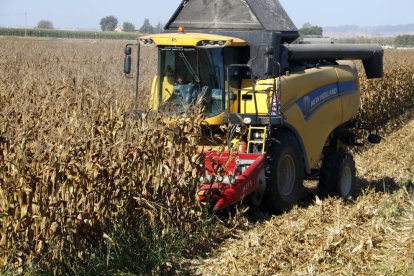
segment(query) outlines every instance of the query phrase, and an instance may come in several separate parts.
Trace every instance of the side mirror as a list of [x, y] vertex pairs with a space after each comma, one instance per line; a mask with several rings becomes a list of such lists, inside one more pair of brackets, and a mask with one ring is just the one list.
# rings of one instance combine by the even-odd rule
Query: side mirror
[[267, 75], [273, 75], [274, 64], [274, 60], [273, 57], [267, 56], [265, 58], [265, 72], [263, 72]]
[[124, 73], [125, 75], [129, 75], [131, 72], [131, 51], [132, 53], [131, 47], [127, 46], [124, 51], [125, 52], [124, 65]]
[[131, 55], [132, 52], [131, 47], [127, 46], [127, 48], [126, 46], [124, 50], [125, 54], [126, 55]]
[[273, 75], [274, 64], [274, 60], [273, 56], [274, 52], [274, 47], [270, 46], [267, 46], [264, 53], [265, 57], [265, 71], [264, 73], [268, 75]]

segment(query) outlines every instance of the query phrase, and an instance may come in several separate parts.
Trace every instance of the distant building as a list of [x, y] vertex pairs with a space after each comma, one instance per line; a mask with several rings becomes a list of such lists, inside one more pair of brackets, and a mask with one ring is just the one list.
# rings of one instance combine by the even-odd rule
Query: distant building
[[123, 30], [121, 26], [119, 25], [118, 24], [114, 31], [117, 32], [123, 32]]

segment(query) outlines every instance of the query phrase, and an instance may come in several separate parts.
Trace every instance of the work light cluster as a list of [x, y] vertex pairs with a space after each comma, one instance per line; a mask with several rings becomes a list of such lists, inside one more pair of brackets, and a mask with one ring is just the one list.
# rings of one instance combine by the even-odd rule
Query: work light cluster
[[140, 44], [143, 45], [151, 46], [155, 46], [155, 42], [151, 39], [139, 39]]
[[197, 47], [224, 47], [226, 45], [226, 41], [222, 40], [203, 40], [197, 43]]

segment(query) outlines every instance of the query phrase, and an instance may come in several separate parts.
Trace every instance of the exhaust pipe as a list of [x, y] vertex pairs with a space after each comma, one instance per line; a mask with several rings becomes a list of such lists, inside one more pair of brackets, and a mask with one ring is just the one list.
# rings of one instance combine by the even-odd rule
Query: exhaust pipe
[[312, 61], [327, 60], [331, 61], [338, 60], [361, 60], [363, 64], [366, 75], [368, 79], [377, 78], [383, 78], [383, 49], [377, 45], [367, 45], [339, 44], [335, 45], [313, 44], [291, 44], [289, 45], [284, 45], [288, 51], [288, 57], [289, 61], [305, 61], [314, 60]]

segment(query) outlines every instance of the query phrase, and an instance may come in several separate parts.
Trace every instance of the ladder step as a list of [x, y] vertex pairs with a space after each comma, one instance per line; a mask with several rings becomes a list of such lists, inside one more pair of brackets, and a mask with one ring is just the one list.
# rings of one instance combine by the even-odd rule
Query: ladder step
[[262, 141], [249, 141], [249, 143], [254, 144], [263, 144], [266, 142]]
[[[266, 126], [262, 127], [263, 126], [249, 126], [248, 132], [247, 143], [247, 152], [250, 153], [250, 152], [251, 145], [262, 145], [262, 149], [261, 150], [263, 154], [265, 150], [266, 135], [267, 129], [267, 127]], [[252, 136], [252, 131], [257, 131], [262, 134], [261, 135], [260, 139], [255, 140], [251, 140]]]

